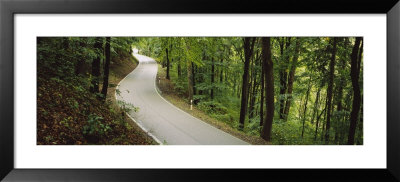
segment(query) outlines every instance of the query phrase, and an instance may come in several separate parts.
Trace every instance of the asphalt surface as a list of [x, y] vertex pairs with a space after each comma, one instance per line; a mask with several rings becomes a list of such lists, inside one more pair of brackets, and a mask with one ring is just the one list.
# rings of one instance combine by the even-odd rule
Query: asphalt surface
[[119, 83], [117, 89], [121, 92], [115, 96], [119, 100], [130, 103], [139, 108], [138, 112], [133, 111], [129, 112], [130, 117], [144, 130], [151, 136], [161, 144], [172, 145], [246, 145], [247, 143], [200, 120], [181, 110], [164, 99], [158, 92], [155, 84], [158, 66], [154, 59], [138, 54], [133, 54], [139, 61], [139, 65]]

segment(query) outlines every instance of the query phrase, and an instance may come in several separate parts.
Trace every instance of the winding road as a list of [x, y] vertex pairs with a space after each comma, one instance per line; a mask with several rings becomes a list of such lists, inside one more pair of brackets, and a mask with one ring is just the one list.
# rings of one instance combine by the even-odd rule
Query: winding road
[[133, 54], [139, 60], [139, 65], [120, 82], [117, 88], [121, 93], [116, 95], [117, 100], [121, 100], [127, 103], [130, 103], [139, 108], [138, 112], [131, 111], [128, 115], [145, 131], [156, 140], [159, 144], [176, 145], [246, 145], [249, 144], [200, 120], [181, 110], [167, 101], [158, 93], [155, 83], [158, 67], [156, 61], [149, 57], [137, 54]]

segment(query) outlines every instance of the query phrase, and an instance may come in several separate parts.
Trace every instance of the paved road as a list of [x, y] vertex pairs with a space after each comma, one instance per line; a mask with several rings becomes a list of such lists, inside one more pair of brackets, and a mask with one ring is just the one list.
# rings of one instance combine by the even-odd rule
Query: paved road
[[130, 103], [139, 108], [139, 112], [130, 112], [129, 115], [147, 132], [160, 143], [170, 145], [242, 145], [249, 144], [241, 140], [210, 125], [198, 119], [179, 109], [167, 101], [159, 95], [156, 89], [155, 82], [158, 67], [156, 62], [151, 58], [137, 54], [133, 55], [139, 60], [139, 64], [134, 71], [129, 74], [122, 80], [117, 88], [118, 88], [121, 93], [117, 95], [117, 99]]

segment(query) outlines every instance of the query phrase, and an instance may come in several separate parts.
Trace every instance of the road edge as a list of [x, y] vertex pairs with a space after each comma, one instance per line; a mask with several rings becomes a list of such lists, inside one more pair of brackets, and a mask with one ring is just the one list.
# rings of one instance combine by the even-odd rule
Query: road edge
[[[145, 133], [151, 137], [160, 145], [164, 145], [158, 138], [151, 133], [138, 122], [128, 113], [126, 113], [129, 118], [142, 129]], [[140, 61], [137, 62], [139, 62], [137, 67], [125, 76], [117, 85], [114, 93], [116, 101], [118, 101], [117, 95], [116, 91], [117, 91], [119, 87], [121, 82], [125, 80], [125, 78], [129, 76], [132, 72], [136, 70], [136, 68], [140, 65]], [[137, 59], [133, 54], [132, 52], [132, 56], [136, 58]]]
[[[231, 136], [246, 143], [248, 145], [252, 145], [252, 144], [237, 137], [216, 127], [196, 117], [181, 109], [170, 102], [162, 96], [159, 92], [160, 89], [158, 87], [156, 83], [157, 81], [157, 75], [156, 73], [154, 80], [154, 88], [157, 94], [166, 102], [177, 109], [195, 119], [201, 121], [201, 122], [214, 128]], [[158, 69], [158, 63], [153, 58], [149, 57], [155, 61], [157, 65], [157, 71]], [[233, 145], [236, 146], [241, 146], [239, 145]], [[134, 55], [133, 56], [137, 59]], [[146, 57], [148, 57], [147, 55]]]

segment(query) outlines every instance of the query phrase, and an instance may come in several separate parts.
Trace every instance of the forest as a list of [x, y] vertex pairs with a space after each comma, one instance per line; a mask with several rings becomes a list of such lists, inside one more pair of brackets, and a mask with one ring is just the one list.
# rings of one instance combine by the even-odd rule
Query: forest
[[322, 145], [363, 145], [363, 37], [357, 37], [142, 37], [132, 45], [138, 49], [140, 54], [155, 58], [165, 72], [165, 79], [172, 83], [174, 92], [188, 103], [192, 101], [197, 108], [216, 120], [226, 123], [232, 128], [248, 135], [260, 137], [270, 144], [289, 145], [307, 144]]
[[[117, 103], [114, 95], [118, 82], [136, 67], [137, 63], [132, 54], [131, 44], [138, 39], [125, 37], [37, 37], [37, 145], [146, 145], [157, 144], [139, 128], [130, 122], [125, 113], [135, 107], [129, 107], [129, 103]], [[128, 107], [120, 108], [121, 104]]]
[[279, 145], [363, 145], [363, 46], [364, 42], [362, 37], [37, 37], [37, 144], [42, 145], [94, 145], [149, 145], [157, 143], [128, 118], [127, 113], [139, 111], [141, 108], [129, 103], [118, 101], [114, 98], [122, 92], [116, 88], [118, 83], [138, 66], [139, 62], [133, 55], [133, 49], [139, 54], [154, 58], [159, 66], [157, 87], [168, 84], [168, 89], [160, 88], [163, 92], [175, 95], [176, 103], [192, 104], [196, 111], [225, 126], [228, 130], [241, 136], [257, 138], [268, 144]]

